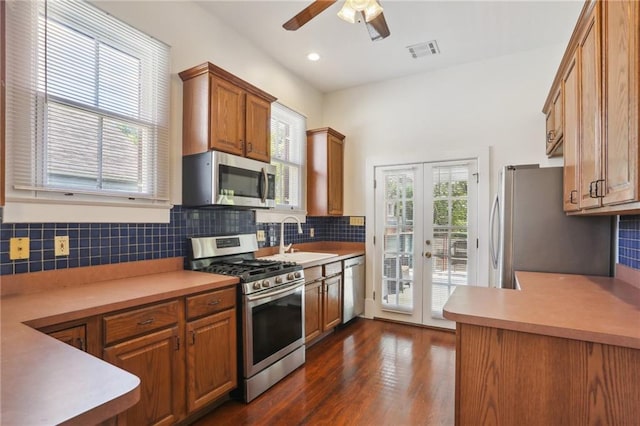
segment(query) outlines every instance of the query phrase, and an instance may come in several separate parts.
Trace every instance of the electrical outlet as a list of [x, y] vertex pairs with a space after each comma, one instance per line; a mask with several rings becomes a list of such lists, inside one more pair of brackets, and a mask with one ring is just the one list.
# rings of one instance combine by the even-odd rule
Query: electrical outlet
[[310, 228], [310, 238], [314, 238], [315, 234], [315, 230], [314, 228]]
[[353, 226], [364, 226], [364, 217], [360, 216], [351, 216], [350, 219], [350, 225]]
[[22, 238], [10, 238], [10, 260], [18, 260], [29, 259], [29, 237], [24, 237]]
[[67, 236], [56, 236], [54, 246], [55, 244], [55, 256], [68, 256], [69, 254], [69, 237]]
[[263, 230], [257, 230], [257, 241], [259, 242], [263, 242], [266, 240], [265, 231]]

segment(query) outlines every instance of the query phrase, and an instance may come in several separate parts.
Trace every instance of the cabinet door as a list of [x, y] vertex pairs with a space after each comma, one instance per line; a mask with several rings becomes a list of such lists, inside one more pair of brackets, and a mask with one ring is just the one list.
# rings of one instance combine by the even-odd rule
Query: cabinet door
[[236, 309], [231, 309], [191, 322], [187, 324], [187, 397], [189, 413], [199, 409], [233, 389], [237, 387], [237, 358], [236, 335]]
[[343, 215], [343, 163], [344, 159], [343, 148], [343, 140], [342, 140], [330, 134], [328, 136], [328, 215]]
[[222, 79], [212, 76], [211, 113], [210, 132], [211, 130], [211, 148], [214, 149], [237, 155], [244, 155], [244, 130], [245, 92], [236, 86]]
[[601, 146], [600, 123], [601, 112], [600, 103], [601, 96], [600, 77], [599, 3], [594, 8], [583, 35], [580, 39], [578, 47], [578, 57], [580, 73], [579, 81], [580, 85], [579, 97], [580, 101], [579, 128], [579, 192], [580, 198], [579, 205], [581, 209], [599, 207], [601, 199], [596, 197], [596, 186], [601, 174]]
[[316, 337], [322, 332], [322, 295], [323, 290], [322, 281], [318, 281], [306, 285], [305, 290], [305, 342], [309, 342]]
[[327, 279], [324, 282], [324, 301], [323, 310], [324, 318], [323, 329], [326, 330], [330, 329], [340, 324], [342, 316], [342, 275], [338, 275]]
[[246, 94], [246, 121], [245, 125], [246, 137], [246, 157], [265, 162], [270, 162], [270, 103], [251, 94]]
[[603, 178], [605, 183], [604, 204], [614, 204], [638, 200], [638, 113], [638, 36], [638, 3], [634, 1], [602, 1], [604, 68], [604, 116], [606, 121], [604, 127], [604, 151]]
[[554, 141], [560, 141], [563, 136], [563, 94], [562, 87], [559, 87], [554, 97], [553, 103], [554, 127]]
[[579, 96], [577, 58], [577, 54], [575, 54], [562, 81], [564, 96], [564, 142], [563, 153], [564, 157], [563, 180], [563, 207], [566, 212], [579, 210], [578, 199], [579, 201], [579, 193], [577, 183], [578, 169], [577, 171], [579, 132]]
[[65, 343], [83, 351], [87, 351], [86, 341], [87, 343], [86, 330], [86, 325], [78, 325], [70, 328], [54, 332], [48, 333], [50, 336], [55, 338]]
[[178, 326], [157, 332], [112, 346], [104, 349], [103, 357], [106, 361], [123, 369], [139, 377], [141, 381], [140, 390], [140, 401], [134, 406], [121, 415], [125, 425], [167, 425], [176, 423], [181, 417], [181, 403], [184, 397], [184, 361], [181, 356]]

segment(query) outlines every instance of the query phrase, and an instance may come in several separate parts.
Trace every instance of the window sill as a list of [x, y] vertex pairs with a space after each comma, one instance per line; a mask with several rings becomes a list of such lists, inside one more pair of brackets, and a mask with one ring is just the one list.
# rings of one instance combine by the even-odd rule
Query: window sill
[[256, 223], [279, 223], [287, 216], [293, 216], [300, 220], [302, 223], [306, 223], [306, 211], [300, 210], [256, 210]]
[[171, 205], [153, 206], [127, 206], [76, 204], [48, 203], [25, 202], [7, 201], [4, 207], [2, 217], [2, 223], [169, 223]]

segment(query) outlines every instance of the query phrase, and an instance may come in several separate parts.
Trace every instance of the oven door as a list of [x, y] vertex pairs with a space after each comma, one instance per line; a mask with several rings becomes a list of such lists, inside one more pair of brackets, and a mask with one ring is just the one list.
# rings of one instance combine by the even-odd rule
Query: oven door
[[241, 206], [270, 208], [275, 207], [275, 177], [276, 171], [274, 166], [246, 158], [212, 151], [212, 161], [215, 167], [213, 187], [215, 192], [218, 196], [215, 203]]
[[254, 295], [243, 295], [243, 339], [244, 377], [249, 378], [304, 344], [304, 280], [299, 280], [285, 287], [281, 287]]

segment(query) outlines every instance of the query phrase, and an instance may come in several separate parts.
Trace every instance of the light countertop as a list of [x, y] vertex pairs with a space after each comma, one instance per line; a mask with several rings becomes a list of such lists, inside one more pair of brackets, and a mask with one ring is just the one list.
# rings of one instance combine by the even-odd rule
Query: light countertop
[[640, 349], [640, 290], [623, 281], [614, 278], [563, 274], [527, 272], [516, 272], [516, 279], [521, 289], [517, 290], [464, 286], [458, 286], [443, 309], [445, 318], [457, 322], [607, 344]]
[[232, 285], [238, 282], [237, 278], [205, 273], [180, 270], [80, 285], [27, 294], [3, 296], [1, 300], [1, 395], [0, 418], [3, 425], [49, 425], [67, 422], [71, 424], [95, 424], [108, 419], [134, 405], [139, 399], [139, 379], [131, 374], [33, 329], [123, 309]]

